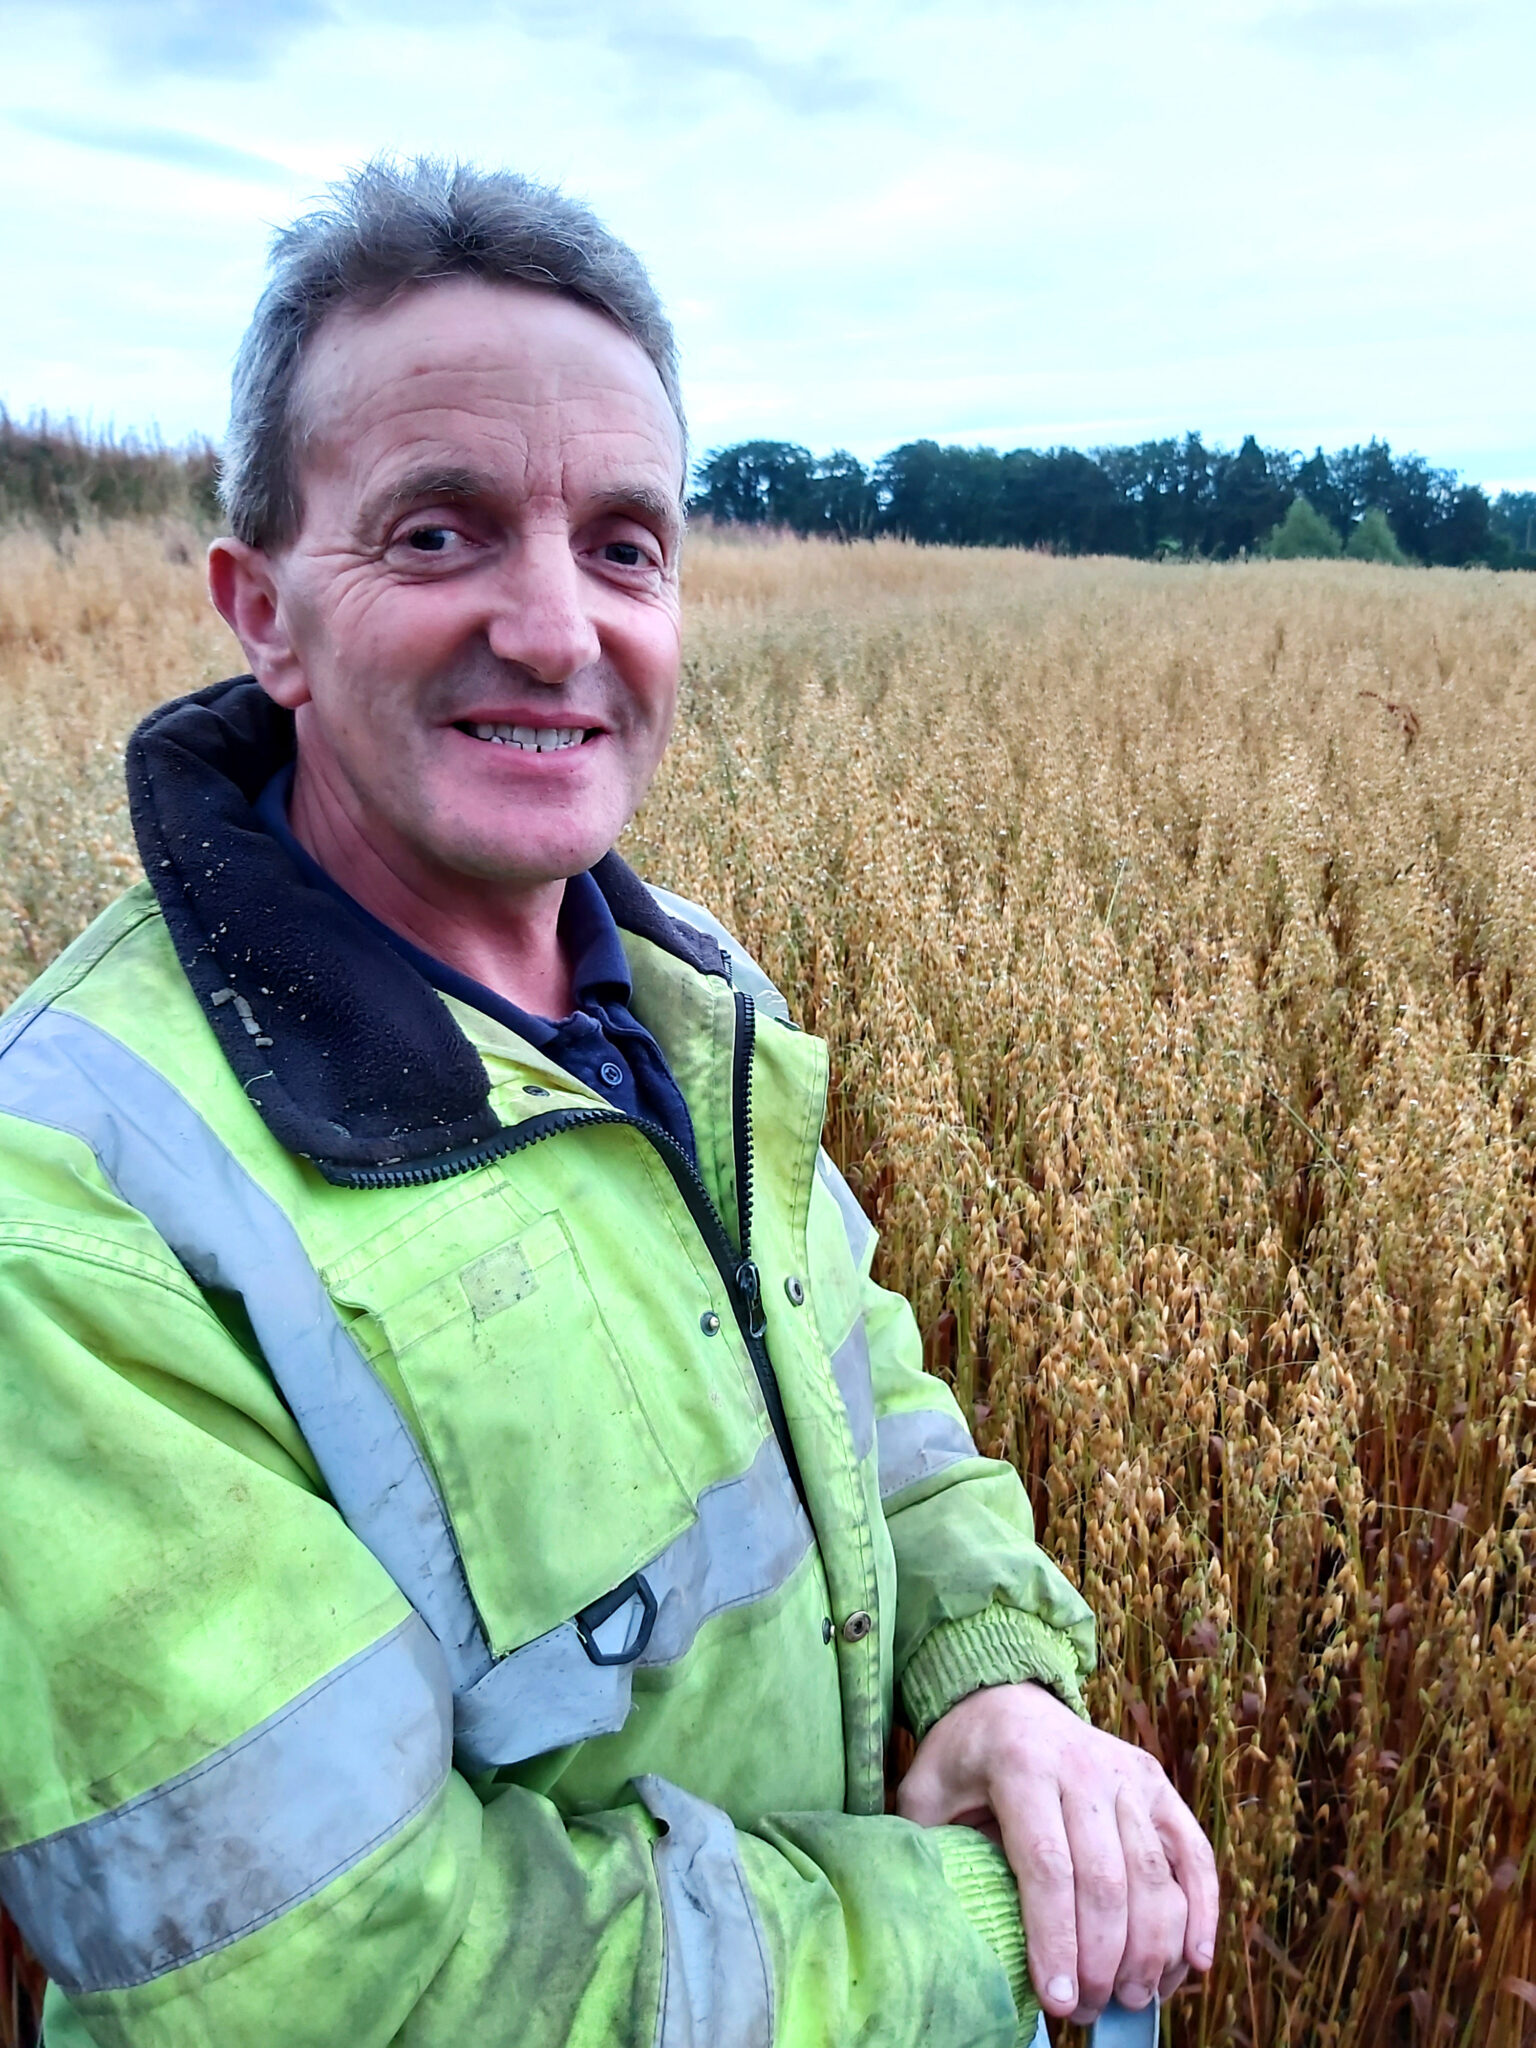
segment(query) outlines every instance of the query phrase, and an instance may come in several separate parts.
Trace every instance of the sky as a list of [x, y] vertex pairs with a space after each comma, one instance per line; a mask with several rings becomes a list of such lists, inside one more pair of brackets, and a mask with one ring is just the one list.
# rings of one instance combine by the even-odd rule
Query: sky
[[1536, 488], [1536, 7], [1528, 0], [826, 0], [779, 0], [769, 9], [695, 0], [0, 0], [0, 403], [171, 440], [223, 432], [230, 362], [260, 286], [268, 236], [375, 152], [451, 154], [517, 169], [583, 196], [645, 258], [677, 323], [694, 443], [700, 450], [762, 435], [868, 459], [918, 436], [997, 447], [1112, 444], [1191, 430], [1307, 451], [1380, 436], [1491, 487]]

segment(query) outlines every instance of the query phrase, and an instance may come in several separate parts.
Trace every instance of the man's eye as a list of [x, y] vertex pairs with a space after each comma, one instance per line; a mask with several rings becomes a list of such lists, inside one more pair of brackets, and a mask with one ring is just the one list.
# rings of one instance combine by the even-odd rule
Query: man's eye
[[452, 529], [442, 526], [430, 525], [411, 530], [406, 537], [407, 543], [414, 550], [425, 553], [442, 553], [447, 551], [456, 537]]
[[643, 550], [638, 544], [629, 542], [613, 542], [605, 545], [603, 552], [606, 558], [618, 566], [631, 567], [639, 567], [645, 564], [646, 558]]

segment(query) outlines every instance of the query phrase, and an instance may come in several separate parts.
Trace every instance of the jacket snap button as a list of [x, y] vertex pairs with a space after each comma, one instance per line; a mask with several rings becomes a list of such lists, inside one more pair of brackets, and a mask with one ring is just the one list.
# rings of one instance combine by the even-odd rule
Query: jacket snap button
[[700, 1328], [706, 1336], [713, 1336], [719, 1332], [721, 1325], [720, 1316], [712, 1311], [706, 1311], [700, 1318]]
[[546, 1087], [536, 1084], [525, 1084], [523, 1092], [530, 1097], [548, 1097], [551, 1091]]
[[836, 1631], [831, 1616], [823, 1618], [822, 1629], [822, 1636], [824, 1644], [830, 1644]]
[[863, 1640], [870, 1632], [873, 1626], [872, 1616], [866, 1611], [860, 1610], [849, 1615], [845, 1620], [842, 1627], [842, 1633], [845, 1640], [851, 1643]]
[[607, 1061], [602, 1064], [599, 1071], [603, 1084], [610, 1088], [615, 1088], [623, 1084], [624, 1076], [623, 1068], [613, 1061]]
[[784, 1288], [788, 1299], [793, 1306], [798, 1307], [803, 1305], [805, 1298], [805, 1290], [802, 1282], [798, 1276], [791, 1275], [784, 1281]]

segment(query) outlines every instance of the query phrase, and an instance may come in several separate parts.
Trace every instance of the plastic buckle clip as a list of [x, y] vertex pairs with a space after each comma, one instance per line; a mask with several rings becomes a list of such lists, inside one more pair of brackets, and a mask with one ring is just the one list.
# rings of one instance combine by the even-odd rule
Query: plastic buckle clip
[[[589, 1660], [600, 1668], [636, 1662], [649, 1644], [658, 1612], [658, 1603], [644, 1576], [638, 1573], [632, 1575], [609, 1593], [588, 1605], [573, 1617], [578, 1636]], [[624, 1647], [617, 1651], [604, 1650], [597, 1639], [597, 1631], [633, 1599], [640, 1601], [641, 1613], [638, 1625]]]

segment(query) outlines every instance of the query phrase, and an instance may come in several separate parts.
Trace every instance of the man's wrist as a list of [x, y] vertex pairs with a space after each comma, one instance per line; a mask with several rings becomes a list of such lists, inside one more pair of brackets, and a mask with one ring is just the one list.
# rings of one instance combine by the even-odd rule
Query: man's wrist
[[969, 1694], [997, 1685], [1033, 1682], [1047, 1689], [1082, 1718], [1086, 1719], [1076, 1649], [1069, 1635], [1032, 1614], [996, 1602], [973, 1616], [936, 1624], [910, 1658], [901, 1678], [902, 1701], [908, 1722], [918, 1739]]

